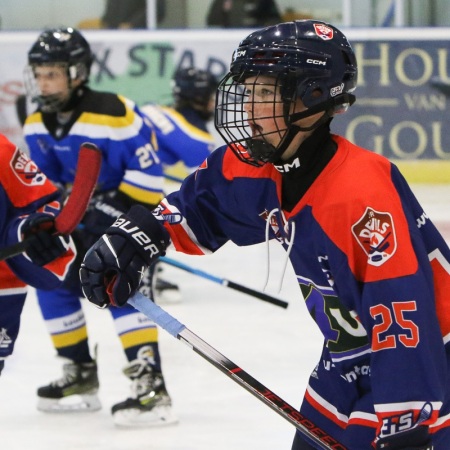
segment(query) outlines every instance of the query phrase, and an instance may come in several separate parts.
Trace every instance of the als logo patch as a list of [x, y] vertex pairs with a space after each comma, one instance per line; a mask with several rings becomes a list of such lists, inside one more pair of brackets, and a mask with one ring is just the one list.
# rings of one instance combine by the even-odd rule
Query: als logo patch
[[19, 180], [24, 184], [30, 186], [42, 185], [45, 183], [46, 179], [45, 175], [40, 171], [35, 163], [25, 154], [17, 148], [10, 162], [10, 165], [14, 173]]
[[388, 213], [379, 212], [369, 207], [367, 207], [365, 212], [358, 222], [352, 226], [352, 232], [357, 241], [367, 255], [369, 264], [375, 266], [380, 266], [393, 256], [397, 247], [397, 243], [392, 216]]
[[329, 40], [333, 39], [333, 29], [323, 24], [315, 23], [314, 24], [314, 28], [316, 33], [321, 39], [325, 40]]

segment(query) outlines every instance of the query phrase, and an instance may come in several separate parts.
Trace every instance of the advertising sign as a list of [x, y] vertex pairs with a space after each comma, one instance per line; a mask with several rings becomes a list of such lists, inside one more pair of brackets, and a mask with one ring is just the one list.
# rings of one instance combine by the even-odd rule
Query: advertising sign
[[[431, 162], [430, 181], [450, 181], [450, 111], [448, 106], [450, 94], [450, 29], [416, 29], [413, 37], [411, 31], [406, 29], [350, 29], [344, 30], [353, 46], [359, 66], [358, 86], [355, 92], [357, 101], [347, 112], [333, 121], [332, 131], [345, 136], [353, 142], [398, 162]], [[181, 30], [87, 31], [83, 33], [90, 43], [95, 56], [91, 72], [90, 86], [95, 89], [120, 93], [130, 98], [140, 105], [150, 102], [168, 104], [172, 102], [170, 81], [175, 68], [193, 66], [210, 70], [219, 78], [227, 72], [232, 53], [240, 41], [249, 34], [249, 30]], [[17, 97], [24, 93], [23, 70], [27, 61], [27, 53], [38, 33], [22, 32], [2, 32], [0, 36], [0, 50], [2, 61], [0, 68], [0, 131], [19, 145], [24, 145], [17, 113]], [[28, 100], [27, 110], [35, 107]]]
[[377, 40], [377, 41], [354, 41], [353, 45], [358, 63], [358, 86], [355, 92], [357, 99], [355, 103], [342, 118], [336, 121], [335, 130], [345, 135], [352, 141], [392, 159], [407, 160], [427, 159], [450, 160], [450, 134], [447, 130], [450, 124], [450, 73], [449, 40], [428, 41], [424, 40], [410, 41]]

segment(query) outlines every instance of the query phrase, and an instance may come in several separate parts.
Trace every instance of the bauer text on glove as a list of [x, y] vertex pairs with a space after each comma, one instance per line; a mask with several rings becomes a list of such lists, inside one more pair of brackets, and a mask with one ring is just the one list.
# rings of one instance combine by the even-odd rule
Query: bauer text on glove
[[137, 290], [141, 281], [142, 275], [147, 267], [165, 254], [165, 250], [170, 242], [169, 234], [148, 209], [139, 205], [131, 207], [127, 214], [122, 214], [97, 242], [88, 251], [81, 266], [80, 277], [83, 292], [87, 299], [98, 306], [103, 307], [110, 305], [123, 306], [127, 301]]

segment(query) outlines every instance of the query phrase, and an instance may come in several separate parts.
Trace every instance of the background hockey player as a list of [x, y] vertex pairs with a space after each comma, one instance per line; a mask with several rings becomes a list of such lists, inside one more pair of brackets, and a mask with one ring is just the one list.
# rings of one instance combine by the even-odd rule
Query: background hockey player
[[12, 354], [19, 331], [21, 314], [27, 294], [27, 284], [42, 289], [52, 289], [60, 286], [76, 256], [74, 244], [70, 237], [57, 236], [51, 235], [54, 228], [54, 220], [60, 209], [59, 194], [57, 189], [39, 169], [31, 159], [4, 136], [0, 134], [0, 205], [1, 209], [0, 232], [0, 248], [8, 247], [34, 234], [35, 239], [25, 253], [0, 262], [0, 374], [4, 366], [6, 358]]
[[[170, 245], [179, 251], [199, 255], [214, 252], [229, 241], [241, 246], [264, 242], [266, 238], [277, 239], [287, 251], [308, 309], [325, 337], [322, 355], [310, 378], [301, 408], [303, 415], [350, 450], [389, 449], [448, 450], [450, 439], [450, 404], [449, 337], [450, 249], [417, 201], [398, 169], [383, 157], [330, 133], [330, 120], [353, 103], [357, 77], [357, 64], [353, 50], [344, 35], [332, 25], [312, 20], [279, 24], [250, 34], [234, 53], [228, 74], [219, 84], [216, 107], [216, 127], [228, 145], [215, 150], [197, 172], [187, 177], [179, 191], [169, 194], [152, 215], [136, 206], [114, 224], [87, 254], [80, 272], [85, 296], [96, 305], [123, 304], [137, 290], [139, 278], [136, 267], [154, 262]], [[151, 250], [139, 245], [118, 226], [126, 219], [146, 233], [153, 244]], [[298, 431], [291, 449], [298, 450], [318, 448]]]
[[215, 102], [215, 94], [219, 83], [211, 72], [192, 67], [176, 70], [172, 80], [172, 93], [174, 101], [173, 106], [164, 106], [152, 104], [145, 105], [141, 107], [142, 112], [149, 118], [155, 131], [158, 143], [158, 152], [165, 171], [169, 171], [176, 164], [181, 165], [178, 170], [181, 178], [193, 172], [209, 155], [216, 146], [214, 138], [208, 129], [208, 123], [214, 118]]
[[[209, 155], [215, 147], [215, 139], [207, 128], [214, 115], [215, 105], [215, 94], [218, 84], [217, 79], [211, 72], [192, 67], [176, 70], [172, 80], [172, 92], [174, 102], [172, 106], [165, 106], [150, 104], [142, 106], [141, 110], [149, 119], [155, 132], [158, 144], [158, 155], [163, 164], [163, 169], [166, 175], [171, 175], [178, 179], [182, 179], [188, 174], [193, 172]], [[177, 285], [161, 277], [162, 264], [156, 268], [157, 275], [153, 287], [157, 301], [177, 302], [182, 299]]]
[[[116, 94], [96, 92], [87, 87], [93, 57], [88, 43], [78, 30], [70, 28], [57, 28], [44, 31], [30, 49], [26, 74], [27, 93], [38, 105], [38, 110], [27, 118], [24, 128], [24, 135], [32, 156], [47, 176], [68, 191], [73, 181], [79, 146], [82, 142], [89, 141], [97, 145], [102, 152], [103, 161], [97, 189], [91, 205], [82, 221], [82, 229], [73, 236], [81, 255], [119, 214], [135, 203], [151, 209], [161, 200], [163, 186], [162, 167], [153, 146], [154, 140], [151, 128], [145, 123], [141, 114], [132, 101]], [[69, 360], [64, 366], [63, 378], [38, 389], [38, 409], [55, 412], [99, 409], [97, 365], [90, 352], [85, 319], [80, 300], [81, 292], [76, 267], [62, 288], [51, 291], [37, 290], [40, 307], [58, 355]], [[132, 308], [123, 309], [111, 308], [111, 313], [128, 362], [123, 372], [132, 380], [132, 397], [113, 406], [112, 411], [115, 423], [124, 426], [166, 424], [176, 421], [171, 411], [171, 401], [164, 384], [158, 347], [156, 326], [143, 315]], [[79, 394], [80, 402], [67, 402], [65, 397]], [[151, 283], [151, 277], [148, 271], [142, 283]]]

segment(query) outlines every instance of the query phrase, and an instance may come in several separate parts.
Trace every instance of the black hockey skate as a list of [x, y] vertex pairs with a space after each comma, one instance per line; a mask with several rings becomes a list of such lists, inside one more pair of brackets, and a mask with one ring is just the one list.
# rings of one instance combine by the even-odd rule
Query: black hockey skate
[[[164, 273], [164, 269], [160, 264], [156, 264], [156, 267], [153, 268], [153, 281], [152, 279], [154, 299], [157, 303], [164, 304], [168, 304], [179, 303], [183, 300], [178, 285], [168, 281], [160, 276]], [[148, 272], [152, 274], [152, 271]]]
[[132, 397], [112, 407], [112, 413], [115, 425], [122, 427], [145, 427], [171, 425], [179, 420], [172, 414], [171, 400], [165, 386], [164, 380], [162, 374], [154, 371], [146, 361], [137, 359], [128, 364], [123, 370], [124, 374], [132, 380]]
[[99, 386], [97, 371], [97, 366], [95, 362], [85, 363], [78, 363], [70, 362], [63, 365], [63, 376], [59, 379], [50, 383], [49, 385], [38, 388], [38, 410], [45, 412], [52, 412], [56, 413], [67, 412], [78, 412], [95, 411], [101, 409], [101, 404], [97, 395]]
[[182, 298], [178, 285], [167, 281], [156, 276], [154, 290], [156, 301], [158, 303], [166, 304], [179, 303], [181, 302]]

